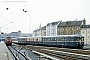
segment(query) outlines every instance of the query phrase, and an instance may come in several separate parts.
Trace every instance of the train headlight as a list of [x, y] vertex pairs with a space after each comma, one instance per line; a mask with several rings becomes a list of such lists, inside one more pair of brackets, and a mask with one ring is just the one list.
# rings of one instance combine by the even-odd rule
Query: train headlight
[[77, 42], [76, 44], [78, 44]]

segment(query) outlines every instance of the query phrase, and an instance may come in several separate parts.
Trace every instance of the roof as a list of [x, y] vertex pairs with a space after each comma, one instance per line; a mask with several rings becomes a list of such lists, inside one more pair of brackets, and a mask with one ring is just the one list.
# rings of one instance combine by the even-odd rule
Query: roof
[[83, 20], [81, 21], [72, 21], [60, 22], [61, 23], [57, 26], [80, 26], [82, 24]]
[[90, 25], [82, 25], [81, 28], [90, 28]]
[[17, 33], [19, 32], [11, 32], [11, 34]]
[[58, 22], [52, 22], [47, 24], [47, 26], [53, 24], [51, 25], [56, 25], [61, 21], [56, 21]]
[[46, 30], [46, 26], [42, 27], [40, 28], [42, 29], [36, 29], [32, 32], [36, 32], [40, 30]]

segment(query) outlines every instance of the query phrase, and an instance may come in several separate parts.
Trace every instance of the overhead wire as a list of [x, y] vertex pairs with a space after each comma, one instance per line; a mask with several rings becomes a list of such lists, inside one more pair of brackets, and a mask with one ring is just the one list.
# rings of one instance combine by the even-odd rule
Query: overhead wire
[[[28, 0], [27, 1], [24, 8], [23, 7], [23, 11], [26, 12], [24, 13], [23, 14], [18, 20], [22, 20], [21, 19], [25, 14], [27, 11], [28, 13], [28, 11], [33, 5], [36, 1], [36, 0], [32, 3], [28, 9], [25, 8], [27, 8], [27, 4]], [[12, 4], [10, 4], [7, 8], [6, 6], [6, 10], [9, 10], [11, 6], [12, 7], [16, 2], [12, 2]], [[0, 17], [1, 17], [6, 20], [6, 18], [4, 18], [1, 14]], [[17, 1], [19, 0], [15, 0]], [[5, 3], [6, 3], [6, 2], [5, 1]], [[8, 3], [8, 2], [7, 1], [7, 3]], [[3, 14], [3, 13], [2, 12], [2, 14]]]
[[[28, 12], [28, 11], [33, 5], [36, 1], [36, 0], [28, 7], [30, 8], [26, 9], [27, 7], [26, 8], [27, 4], [26, 2], [25, 8], [21, 11], [27, 12]], [[28, 0], [27, 1], [28, 3]]]
[[[26, 8], [27, 2], [26, 2], [25, 6], [22, 11], [24, 12], [18, 20], [22, 20], [20, 19], [25, 15], [27, 11]], [[26, 1], [27, 1], [27, 0], [26, 0]]]
[[[6, 9], [7, 11], [8, 9], [9, 11], [9, 8], [15, 4], [14, 0], [13, 2], [7, 1], [1, 1], [3, 5], [4, 4], [5, 6], [5, 3], [7, 7], [5, 7], [5, 10], [2, 11], [0, 14], [0, 16], [2, 19], [7, 20], [7, 18], [2, 16]], [[10, 5], [9, 6], [6, 4], [10, 4]], [[9, 3], [13, 3], [11, 4]], [[0, 4], [0, 6], [1, 6], [1, 5]]]
[[22, 11], [26, 13], [27, 12], [27, 8], [26, 10], [28, 0], [26, 0], [26, 3]]
[[[31, 5], [27, 11], [26, 9], [27, 4], [26, 2], [25, 7], [22, 11], [26, 12], [20, 17], [19, 21], [25, 14], [27, 12], [28, 12], [28, 11], [36, 1], [37, 0], [35, 0]], [[28, 3], [28, 0], [27, 1]]]
[[11, 5], [7, 7], [6, 6], [6, 10], [9, 10], [10, 8], [11, 7], [17, 2], [13, 1]]
[[28, 10], [31, 8], [36, 1], [36, 0], [31, 4], [31, 5]]
[[[6, 10], [10, 10], [8, 9], [13, 6], [16, 2], [12, 2], [12, 4], [7, 7], [6, 6]], [[24, 11], [24, 12], [19, 19], [16, 20], [20, 20], [21, 20], [21, 19], [25, 14], [27, 11], [27, 10]], [[3, 17], [0, 13], [0, 17], [1, 17], [6, 20], [6, 17]], [[26, 7], [27, 3], [26, 2], [24, 10], [25, 9], [26, 9]], [[19, 0], [17, 0], [17, 1], [18, 1]], [[3, 13], [2, 12], [2, 14], [3, 14]], [[18, 22], [19, 21], [17, 21], [17, 22]]]

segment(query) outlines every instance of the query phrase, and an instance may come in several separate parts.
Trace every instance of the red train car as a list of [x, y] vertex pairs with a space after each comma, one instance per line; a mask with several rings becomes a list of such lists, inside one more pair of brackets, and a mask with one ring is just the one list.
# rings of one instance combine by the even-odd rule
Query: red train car
[[11, 46], [12, 44], [12, 38], [10, 37], [6, 37], [5, 42], [5, 43], [7, 46]]

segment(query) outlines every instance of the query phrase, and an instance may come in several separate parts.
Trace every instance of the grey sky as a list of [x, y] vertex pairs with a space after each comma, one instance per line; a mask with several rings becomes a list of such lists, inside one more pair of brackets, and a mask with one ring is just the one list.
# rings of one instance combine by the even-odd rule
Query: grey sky
[[[39, 26], [41, 22], [41, 26], [45, 26], [46, 24], [54, 21], [58, 21], [60, 20], [64, 21], [71, 20], [75, 20], [77, 17], [77, 20], [81, 20], [85, 18], [87, 22], [85, 23], [90, 24], [90, 6], [89, 8], [90, 4], [90, 0], [0, 0], [0, 23], [1, 27], [2, 27], [1, 30], [2, 31], [8, 33], [12, 32], [16, 32], [16, 31], [20, 30], [24, 33], [32, 32], [35, 29], [39, 27]], [[9, 24], [8, 23], [12, 22], [13, 22], [13, 23], [6, 26], [3, 25]], [[24, 13], [26, 12], [22, 11], [23, 9], [27, 11], [29, 12]], [[7, 11], [6, 8], [9, 8]], [[4, 26], [3, 28], [2, 26], [3, 26]]]

